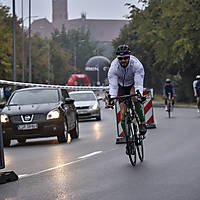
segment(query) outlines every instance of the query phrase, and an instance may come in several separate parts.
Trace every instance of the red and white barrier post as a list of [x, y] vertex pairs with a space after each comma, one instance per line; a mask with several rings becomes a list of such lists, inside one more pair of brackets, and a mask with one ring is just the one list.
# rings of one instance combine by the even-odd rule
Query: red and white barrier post
[[152, 94], [151, 90], [146, 89], [145, 91], [144, 89], [143, 95], [146, 96], [146, 100], [144, 104], [144, 111], [146, 124], [147, 128], [156, 128], [155, 118], [153, 109], [152, 98]]

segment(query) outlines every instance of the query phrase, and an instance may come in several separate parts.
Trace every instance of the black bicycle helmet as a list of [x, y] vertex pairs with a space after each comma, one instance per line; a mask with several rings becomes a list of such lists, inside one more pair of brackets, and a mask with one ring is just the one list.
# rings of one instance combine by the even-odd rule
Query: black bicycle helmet
[[118, 56], [122, 56], [129, 55], [131, 52], [128, 46], [129, 45], [124, 45], [126, 44], [122, 45], [119, 45], [117, 49], [116, 54]]

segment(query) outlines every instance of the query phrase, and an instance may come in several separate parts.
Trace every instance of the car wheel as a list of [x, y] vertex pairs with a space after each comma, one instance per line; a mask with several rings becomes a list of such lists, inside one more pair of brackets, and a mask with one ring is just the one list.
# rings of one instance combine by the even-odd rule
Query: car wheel
[[70, 135], [72, 139], [79, 138], [79, 127], [78, 118], [77, 116], [75, 123], [75, 127], [71, 132], [70, 130]]
[[11, 142], [11, 139], [10, 139], [4, 135], [3, 136], [3, 141], [4, 147], [9, 147]]
[[26, 140], [25, 138], [19, 138], [21, 139], [17, 139], [17, 142], [21, 144], [23, 144], [27, 141]]
[[62, 131], [57, 137], [59, 143], [63, 143], [67, 142], [68, 138], [68, 129], [66, 120], [64, 120], [63, 125], [63, 130]]

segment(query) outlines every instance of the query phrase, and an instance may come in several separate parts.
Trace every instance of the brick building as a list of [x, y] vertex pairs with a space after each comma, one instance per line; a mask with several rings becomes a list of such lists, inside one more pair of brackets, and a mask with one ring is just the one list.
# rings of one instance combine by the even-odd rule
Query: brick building
[[73, 19], [69, 20], [68, 17], [68, 0], [52, 0], [52, 23], [47, 20], [46, 18], [35, 20], [32, 24], [32, 34], [36, 33], [36, 32], [40, 34], [43, 38], [47, 37], [47, 38], [51, 37], [51, 34], [57, 27], [60, 31], [63, 24], [65, 27], [67, 31], [71, 29], [80, 29], [89, 30], [93, 39], [100, 42], [110, 42], [117, 37], [119, 33], [121, 28], [126, 24], [128, 23], [128, 20], [115, 20], [91, 19], [87, 19], [85, 15], [81, 14], [83, 15], [78, 19]]

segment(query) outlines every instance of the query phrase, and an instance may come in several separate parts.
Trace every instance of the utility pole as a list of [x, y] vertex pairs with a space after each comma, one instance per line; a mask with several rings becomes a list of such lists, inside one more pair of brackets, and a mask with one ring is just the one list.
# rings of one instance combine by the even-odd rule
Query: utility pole
[[21, 8], [22, 22], [22, 82], [26, 81], [25, 80], [24, 71], [24, 25], [23, 10], [23, 0], [21, 0]]
[[48, 41], [48, 84], [50, 84], [50, 45]]
[[15, 0], [13, 0], [13, 81], [16, 82], [16, 20], [15, 5]]
[[31, 0], [29, 0], [29, 27], [28, 36], [29, 34], [28, 43], [28, 50], [29, 64], [29, 83], [33, 82], [32, 81], [32, 71], [31, 56]]
[[74, 71], [77, 72], [77, 48], [75, 43], [74, 50]]

